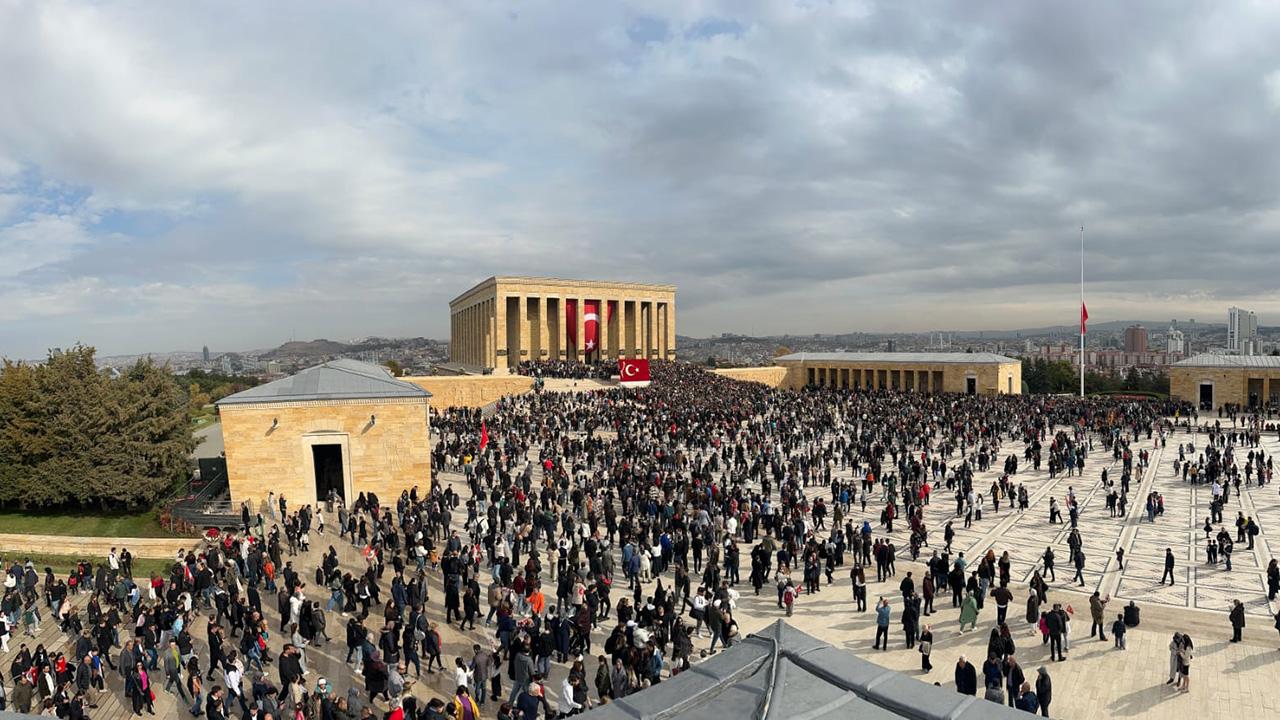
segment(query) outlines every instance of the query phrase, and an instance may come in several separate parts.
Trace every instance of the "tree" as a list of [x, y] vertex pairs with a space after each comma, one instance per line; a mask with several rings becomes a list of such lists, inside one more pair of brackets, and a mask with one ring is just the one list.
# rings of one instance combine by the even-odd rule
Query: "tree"
[[1037, 358], [1030, 361], [1023, 361], [1023, 379], [1026, 383], [1031, 393], [1036, 394], [1070, 392], [1078, 387], [1078, 375], [1074, 367], [1070, 362], [1062, 361], [1049, 361], [1043, 358]]
[[95, 367], [93, 347], [77, 346], [64, 352], [53, 352], [42, 365], [6, 363], [0, 373], [0, 504], [30, 508], [77, 504], [104, 508], [150, 504], [186, 475], [189, 455], [196, 445], [190, 430], [188, 397], [169, 371], [148, 361], [137, 363], [118, 379], [108, 379]]
[[398, 361], [393, 359], [388, 359], [383, 364], [391, 373], [395, 377], [399, 377], [404, 374], [404, 370]]
[[775, 358], [791, 354], [794, 352], [789, 346], [781, 345], [774, 351], [773, 356]]
[[188, 394], [190, 401], [191, 409], [194, 411], [198, 410], [209, 404], [212, 400], [209, 394], [202, 391], [199, 383], [190, 383], [188, 387]]

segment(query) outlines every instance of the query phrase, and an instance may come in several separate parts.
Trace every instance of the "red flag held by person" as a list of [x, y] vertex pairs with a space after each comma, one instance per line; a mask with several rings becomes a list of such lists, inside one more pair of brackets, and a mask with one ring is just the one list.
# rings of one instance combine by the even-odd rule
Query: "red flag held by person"
[[1081, 305], [1080, 326], [1080, 332], [1082, 335], [1086, 334], [1086, 322], [1089, 316], [1088, 317], [1087, 309], [1083, 301]]
[[633, 359], [619, 358], [619, 375], [620, 385], [624, 387], [643, 387], [650, 384], [651, 378], [649, 362], [647, 359]]
[[485, 422], [482, 418], [482, 423], [481, 436], [479, 446], [479, 451], [483, 452], [487, 444], [489, 439], [487, 431], [487, 427]]

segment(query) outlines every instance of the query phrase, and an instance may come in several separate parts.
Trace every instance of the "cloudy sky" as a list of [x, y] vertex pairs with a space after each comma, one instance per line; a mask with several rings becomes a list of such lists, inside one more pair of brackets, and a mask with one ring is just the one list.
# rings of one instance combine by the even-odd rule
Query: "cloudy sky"
[[490, 274], [543, 274], [677, 283], [681, 334], [1005, 328], [1076, 321], [1079, 225], [1088, 225], [1090, 315], [1095, 320], [1186, 317], [1223, 322], [1230, 303], [1254, 308], [1264, 324], [1280, 321], [1280, 6], [1272, 2], [829, 2], [652, 0], [648, 2], [88, 2], [0, 1], [0, 356], [39, 357], [46, 348], [83, 340], [106, 353], [268, 347], [291, 337], [446, 336], [448, 299]]

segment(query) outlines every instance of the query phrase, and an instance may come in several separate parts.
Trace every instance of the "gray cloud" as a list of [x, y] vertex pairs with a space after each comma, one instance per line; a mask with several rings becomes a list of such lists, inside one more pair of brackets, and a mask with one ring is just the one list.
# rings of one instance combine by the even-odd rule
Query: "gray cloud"
[[1280, 48], [1280, 11], [1266, 3], [1096, 2], [1064, 5], [1000, 2], [821, 4], [673, 2], [569, 7], [553, 3], [296, 5], [220, 4], [216, 9], [144, 4], [13, 3], [0, 8], [0, 80], [9, 90], [0, 125], [0, 355], [27, 356], [80, 339], [111, 351], [272, 345], [288, 335], [346, 337], [377, 333], [445, 335], [448, 299], [473, 282], [499, 272], [665, 280], [680, 285], [681, 333], [990, 327], [1074, 322], [1079, 225], [1089, 225], [1090, 310], [1093, 317], [1216, 316], [1231, 302], [1248, 304], [1273, 323], [1280, 313], [1272, 272], [1280, 223]]

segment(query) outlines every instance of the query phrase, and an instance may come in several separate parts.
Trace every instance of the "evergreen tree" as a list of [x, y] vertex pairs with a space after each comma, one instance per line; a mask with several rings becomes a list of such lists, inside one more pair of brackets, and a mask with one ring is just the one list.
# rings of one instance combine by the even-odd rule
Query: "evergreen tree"
[[117, 379], [109, 379], [95, 367], [93, 347], [77, 346], [64, 352], [53, 352], [42, 365], [6, 363], [0, 373], [0, 504], [27, 508], [72, 505], [105, 508], [151, 504], [188, 473], [189, 455], [195, 444], [189, 425], [187, 397], [170, 373], [148, 361], [138, 363]]

